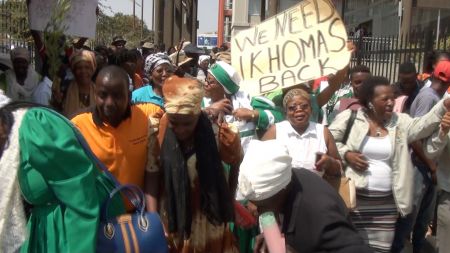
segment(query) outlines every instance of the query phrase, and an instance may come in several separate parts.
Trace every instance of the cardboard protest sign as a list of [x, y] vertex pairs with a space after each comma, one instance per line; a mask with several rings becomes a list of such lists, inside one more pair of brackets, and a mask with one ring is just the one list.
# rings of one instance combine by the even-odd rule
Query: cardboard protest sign
[[256, 26], [241, 32], [232, 38], [232, 65], [240, 74], [242, 78], [241, 89], [253, 95], [267, 93], [282, 88], [291, 86], [337, 72], [348, 64], [351, 54], [346, 47], [347, 35], [344, 24], [330, 0], [304, 0], [297, 5], [271, 18]]
[[[67, 29], [64, 34], [80, 37], [94, 38], [96, 33], [96, 22], [97, 24], [96, 8], [99, 0], [73, 0], [71, 3], [70, 8], [66, 15], [64, 23]], [[28, 8], [29, 10], [29, 21], [31, 29], [40, 31], [44, 31], [50, 19], [57, 0], [31, 0]]]

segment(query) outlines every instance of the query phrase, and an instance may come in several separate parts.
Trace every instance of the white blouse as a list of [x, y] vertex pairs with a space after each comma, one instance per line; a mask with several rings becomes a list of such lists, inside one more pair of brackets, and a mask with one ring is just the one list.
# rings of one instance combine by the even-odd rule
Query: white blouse
[[362, 153], [367, 160], [368, 164], [368, 168], [365, 172], [367, 176], [368, 184], [367, 189], [369, 190], [382, 191], [386, 192], [391, 191], [392, 187], [392, 167], [391, 167], [392, 145], [390, 140], [389, 135], [382, 137], [375, 137], [365, 136], [362, 146]]
[[299, 134], [291, 125], [287, 120], [276, 124], [276, 139], [279, 140], [286, 145], [290, 156], [292, 157], [292, 168], [304, 168], [312, 171], [322, 176], [324, 172], [320, 173], [316, 170], [315, 164], [316, 162], [316, 153], [320, 152], [324, 154], [328, 153], [324, 135], [324, 125], [318, 123], [310, 122], [308, 127], [303, 134]]

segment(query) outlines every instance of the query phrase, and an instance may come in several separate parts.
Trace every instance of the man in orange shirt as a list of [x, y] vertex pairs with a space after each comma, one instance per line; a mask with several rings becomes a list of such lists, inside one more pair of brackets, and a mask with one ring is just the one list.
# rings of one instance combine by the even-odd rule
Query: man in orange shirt
[[157, 211], [158, 178], [159, 170], [153, 152], [153, 147], [156, 143], [156, 130], [158, 126], [160, 117], [163, 113], [159, 106], [148, 103], [131, 106], [128, 75], [124, 70], [116, 66], [107, 66], [100, 71], [96, 80], [95, 93], [95, 106], [88, 111], [75, 116], [72, 121], [82, 133], [94, 153], [106, 166], [121, 184], [134, 184], [145, 190], [148, 211]]

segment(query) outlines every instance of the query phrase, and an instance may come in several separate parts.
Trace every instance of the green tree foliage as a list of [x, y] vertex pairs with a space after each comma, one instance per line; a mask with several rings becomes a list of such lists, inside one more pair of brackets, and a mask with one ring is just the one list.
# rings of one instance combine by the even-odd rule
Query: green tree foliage
[[[110, 45], [114, 36], [119, 35], [123, 36], [126, 41], [127, 39], [127, 47], [138, 47], [141, 41], [153, 41], [153, 32], [149, 30], [144, 23], [142, 38], [141, 37], [141, 20], [133, 15], [126, 15], [122, 13], [117, 13], [113, 16], [108, 16], [100, 12], [97, 24], [97, 34], [96, 43], [99, 44]], [[133, 23], [135, 23], [135, 29], [133, 29]]]
[[[100, 12], [98, 16], [97, 29], [97, 37], [95, 40], [94, 44], [101, 44], [110, 45], [113, 37], [117, 35], [122, 35], [127, 41], [127, 47], [137, 47], [141, 41], [153, 41], [153, 31], [152, 33], [144, 23], [143, 35], [141, 40], [141, 19], [134, 17], [131, 15], [125, 15], [121, 13], [117, 13], [113, 16], [106, 16], [102, 10], [110, 10], [110, 7], [106, 5], [104, 1], [100, 0], [99, 3]], [[28, 12], [26, 2], [26, 0], [5, 0], [0, 2], [0, 39], [5, 39], [9, 38], [17, 40], [23, 40], [32, 41], [30, 34], [28, 20]], [[135, 21], [135, 28], [133, 31], [133, 24]]]
[[8, 38], [22, 40], [27, 39], [31, 39], [30, 37], [28, 21], [28, 16], [26, 2], [25, 0], [8, 0], [0, 2], [0, 18], [1, 22], [0, 29], [0, 33], [5, 40], [7, 36]]

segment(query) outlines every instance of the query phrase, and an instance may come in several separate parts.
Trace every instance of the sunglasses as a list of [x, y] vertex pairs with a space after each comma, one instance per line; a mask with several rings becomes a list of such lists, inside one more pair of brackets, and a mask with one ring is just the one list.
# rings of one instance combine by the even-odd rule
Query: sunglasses
[[308, 104], [303, 104], [295, 105], [296, 104], [288, 106], [288, 111], [293, 112], [298, 111], [296, 110], [300, 110], [304, 111], [310, 108], [310, 105]]

